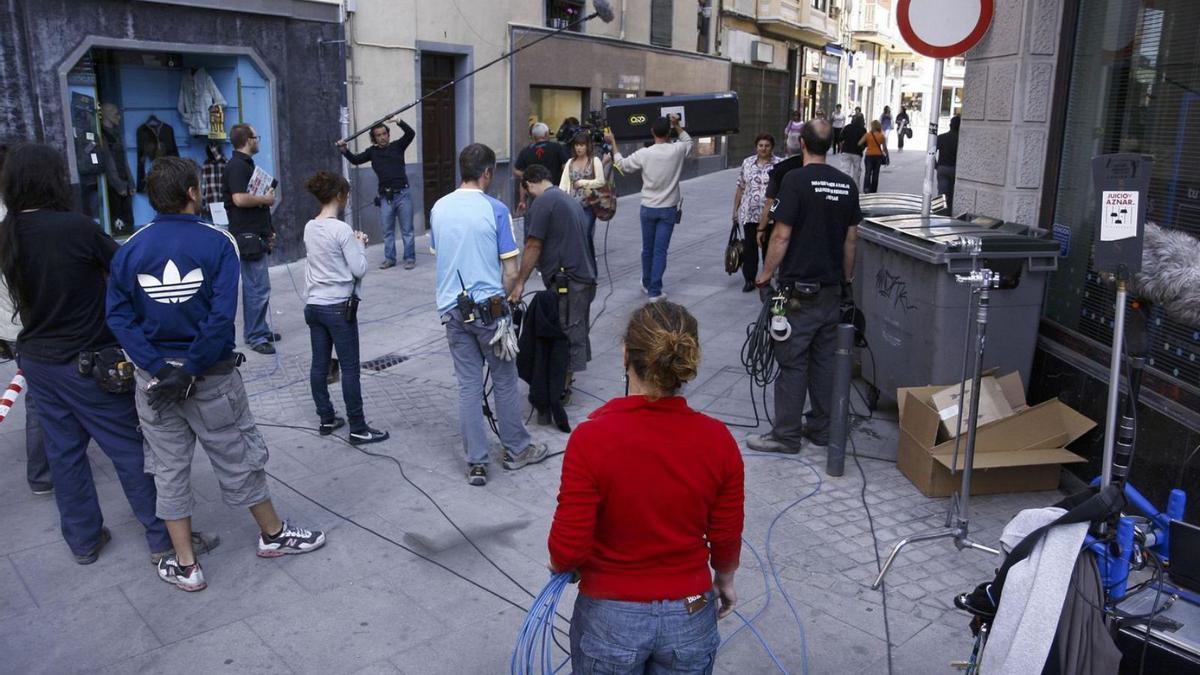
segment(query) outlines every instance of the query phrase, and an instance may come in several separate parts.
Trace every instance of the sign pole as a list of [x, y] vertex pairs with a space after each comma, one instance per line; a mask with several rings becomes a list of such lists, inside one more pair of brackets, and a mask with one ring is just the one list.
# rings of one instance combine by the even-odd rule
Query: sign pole
[[931, 202], [937, 191], [936, 166], [937, 138], [938, 134], [944, 65], [944, 59], [939, 58], [934, 61], [933, 86], [930, 117], [928, 127], [928, 136], [926, 156], [926, 169], [923, 190], [921, 214], [923, 218], [929, 218], [931, 214]]

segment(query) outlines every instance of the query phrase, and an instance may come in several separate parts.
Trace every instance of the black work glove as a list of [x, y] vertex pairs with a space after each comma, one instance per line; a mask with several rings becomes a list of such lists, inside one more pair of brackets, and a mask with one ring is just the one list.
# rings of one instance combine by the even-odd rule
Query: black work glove
[[[0, 340], [0, 359], [7, 361], [15, 360], [15, 352], [8, 341]], [[0, 317], [1, 320], [4, 317]]]
[[158, 371], [155, 375], [157, 382], [147, 389], [147, 396], [151, 407], [156, 411], [161, 411], [171, 405], [183, 401], [191, 394], [195, 378], [182, 369], [174, 366], [166, 366]]

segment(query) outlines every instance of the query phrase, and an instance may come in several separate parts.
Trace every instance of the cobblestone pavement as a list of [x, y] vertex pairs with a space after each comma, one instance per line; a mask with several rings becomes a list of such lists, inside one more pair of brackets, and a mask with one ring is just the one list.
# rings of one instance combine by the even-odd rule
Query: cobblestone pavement
[[[197, 528], [221, 534], [222, 546], [203, 558], [210, 589], [198, 594], [182, 594], [156, 580], [140, 536], [107, 460], [93, 448], [93, 461], [100, 498], [114, 539], [94, 566], [75, 566], [58, 532], [53, 500], [30, 495], [23, 481], [23, 404], [0, 427], [0, 660], [10, 672], [307, 672], [504, 673], [523, 612], [495, 595], [524, 607], [547, 579], [545, 542], [555, 501], [561, 461], [554, 459], [512, 474], [498, 469], [486, 489], [467, 487], [457, 426], [456, 388], [441, 328], [432, 305], [433, 258], [421, 253], [417, 270], [370, 271], [360, 312], [363, 357], [397, 362], [362, 375], [366, 410], [373, 425], [392, 431], [392, 440], [370, 449], [400, 461], [408, 478], [421, 487], [504, 572], [488, 563], [421, 493], [404, 481], [397, 466], [313, 433], [316, 421], [308, 387], [309, 344], [299, 308], [303, 263], [273, 267], [273, 319], [284, 336], [277, 359], [253, 354], [242, 371], [254, 410], [271, 447], [271, 487], [281, 512], [299, 523], [327, 530], [330, 544], [315, 554], [266, 561], [253, 556], [254, 525], [246, 512], [225, 507], [203, 455], [196, 456]], [[996, 562], [984, 553], [955, 551], [947, 540], [905, 550], [887, 580], [888, 625], [884, 625], [882, 595], [868, 587], [876, 571], [876, 551], [860, 499], [863, 481], [852, 461], [842, 478], [825, 477], [823, 456], [787, 460], [748, 454], [746, 543], [738, 585], [741, 612], [755, 622], [790, 673], [885, 673], [889, 630], [896, 673], [947, 673], [949, 661], [967, 657], [971, 642], [965, 619], [951, 608], [950, 597], [989, 576]], [[728, 171], [685, 183], [687, 212], [672, 245], [665, 290], [694, 311], [702, 326], [704, 361], [699, 379], [686, 392], [693, 405], [733, 424], [756, 426], [749, 382], [738, 364], [738, 350], [757, 308], [721, 268], [734, 175]], [[606, 273], [593, 312], [603, 312], [594, 332], [595, 360], [580, 378], [570, 415], [576, 420], [621, 391], [619, 330], [629, 312], [639, 301], [637, 198], [629, 195], [611, 225], [597, 233]], [[941, 525], [947, 500], [923, 498], [895, 467], [896, 411], [881, 410], [870, 420], [855, 418], [854, 434], [882, 556], [897, 538]], [[975, 502], [973, 528], [983, 542], [995, 540], [1004, 522], [1021, 508], [1044, 505], [1056, 495], [1043, 493], [980, 497]], [[768, 673], [775, 668], [757, 641], [744, 629], [718, 654], [718, 673]], [[919, 190], [921, 152], [898, 153], [881, 178], [884, 190]], [[755, 555], [771, 559], [802, 623], [803, 636], [779, 590], [764, 593], [766, 576]], [[532, 427], [535, 437], [561, 451], [567, 437], [546, 427]], [[395, 545], [401, 544], [478, 583], [473, 585]], [[737, 629], [736, 618], [721, 623], [724, 635]], [[0, 367], [0, 379], [12, 377], [10, 365]], [[570, 616], [570, 594], [560, 610]], [[739, 440], [751, 429], [734, 428]]]

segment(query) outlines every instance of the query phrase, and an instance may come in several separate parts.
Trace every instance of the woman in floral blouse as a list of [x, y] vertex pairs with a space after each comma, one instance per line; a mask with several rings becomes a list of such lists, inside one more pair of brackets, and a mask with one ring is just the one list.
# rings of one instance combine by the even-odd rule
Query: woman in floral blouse
[[747, 293], [755, 290], [755, 278], [758, 272], [760, 256], [756, 232], [764, 204], [770, 171], [781, 159], [773, 154], [775, 139], [771, 134], [761, 134], [756, 139], [756, 154], [746, 158], [742, 163], [737, 181], [733, 210], [733, 221], [743, 226], [743, 244], [742, 267], [745, 283], [742, 290]]

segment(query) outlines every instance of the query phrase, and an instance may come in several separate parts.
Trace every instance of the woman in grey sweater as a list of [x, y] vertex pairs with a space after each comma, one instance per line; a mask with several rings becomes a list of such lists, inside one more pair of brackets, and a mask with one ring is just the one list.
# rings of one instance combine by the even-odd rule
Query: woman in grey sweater
[[340, 359], [342, 393], [350, 425], [349, 442], [356, 445], [379, 442], [389, 438], [388, 432], [371, 428], [366, 422], [363, 410], [360, 379], [359, 334], [357, 322], [358, 286], [366, 272], [365, 233], [355, 231], [338, 217], [347, 204], [350, 186], [343, 177], [321, 170], [307, 181], [306, 188], [321, 203], [321, 211], [305, 225], [307, 299], [304, 314], [310, 333], [312, 349], [310, 384], [320, 420], [320, 434], [327, 435], [346, 424], [346, 420], [336, 415], [329, 393], [327, 381], [333, 348]]

